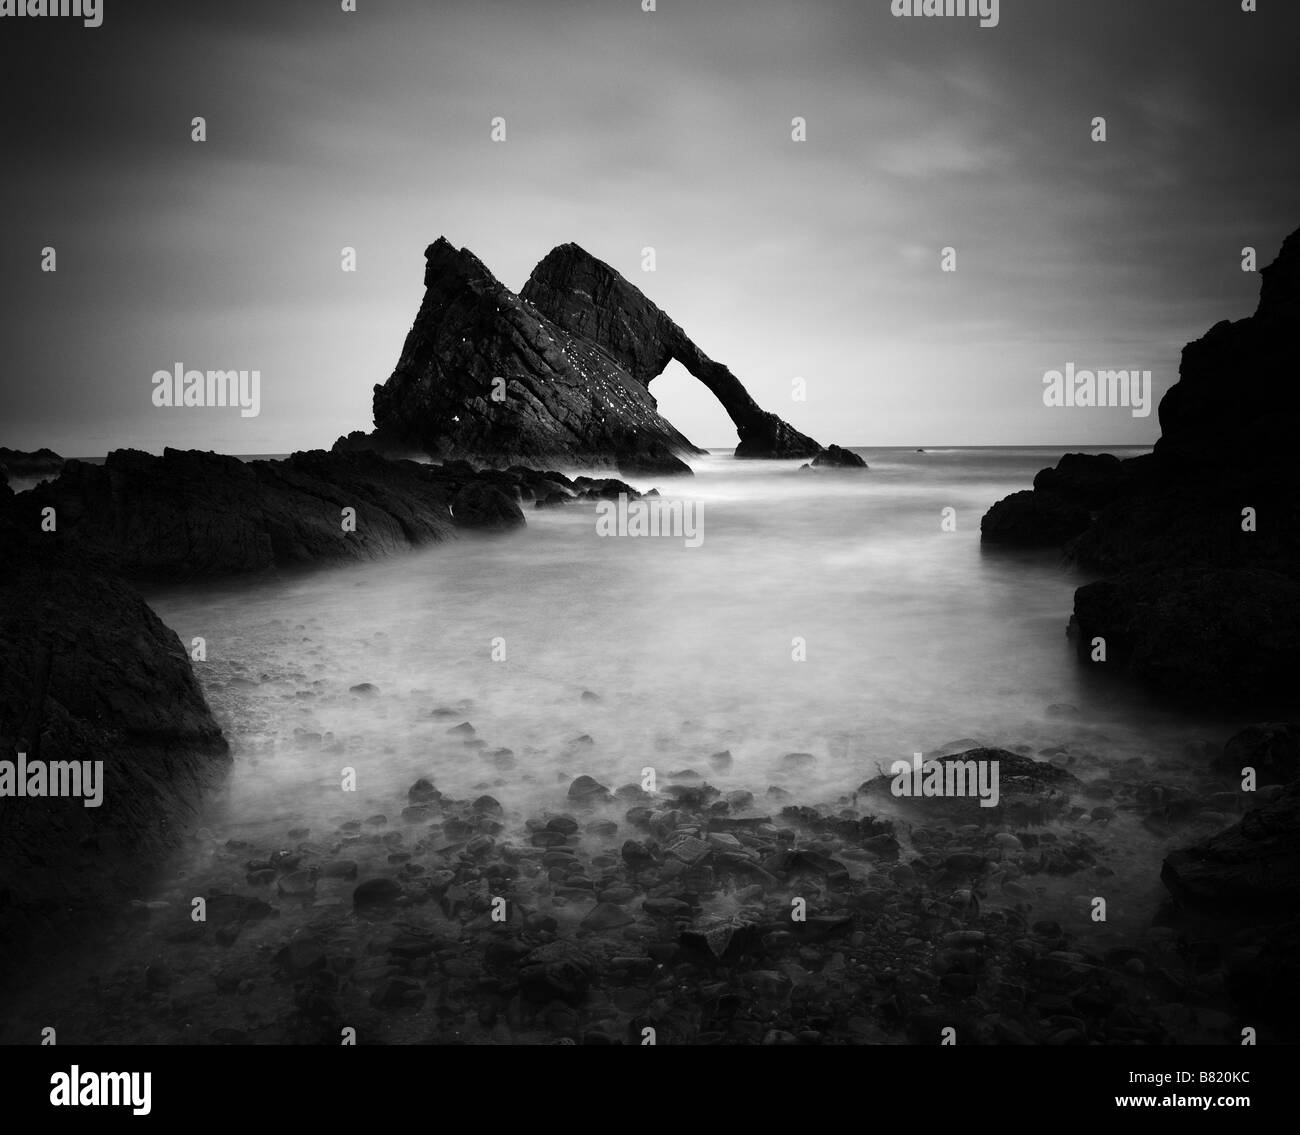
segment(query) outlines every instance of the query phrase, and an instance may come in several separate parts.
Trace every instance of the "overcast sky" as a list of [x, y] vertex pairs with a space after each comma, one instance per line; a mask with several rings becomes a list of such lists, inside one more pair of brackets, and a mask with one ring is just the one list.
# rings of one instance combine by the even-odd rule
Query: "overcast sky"
[[[105, 0], [100, 28], [61, 18], [0, 20], [0, 154], [1, 445], [89, 456], [127, 445], [157, 451], [165, 444], [248, 454], [327, 446], [342, 432], [371, 426], [372, 386], [389, 376], [422, 296], [423, 248], [439, 235], [472, 250], [514, 291], [551, 246], [573, 240], [626, 275], [770, 408], [824, 443], [890, 445], [1143, 443], [1157, 437], [1157, 415], [1136, 420], [1127, 409], [1048, 409], [1042, 401], [1044, 371], [1075, 366], [1152, 369], [1157, 397], [1175, 380], [1180, 347], [1217, 321], [1253, 312], [1259, 277], [1241, 272], [1240, 248], [1255, 245], [1263, 265], [1300, 221], [1300, 72], [1295, 63], [1300, 4], [1267, 0], [1251, 15], [1232, 0], [1002, 0], [996, 28], [969, 18], [893, 18], [888, 0], [662, 0], [647, 14], [638, 0], [360, 1], [350, 14], [335, 0], [218, 3]], [[261, 411], [155, 408], [151, 374], [175, 365], [261, 370]], [[735, 444], [731, 423], [703, 389], [675, 367], [651, 386], [667, 416], [700, 445]], [[357, 248], [358, 273], [340, 271], [342, 246]], [[208, 141], [189, 140], [194, 115], [207, 118]], [[57, 248], [57, 273], [40, 272], [44, 246]], [[942, 247], [956, 248], [956, 273], [940, 272]], [[1090, 140], [1095, 115], [1107, 117], [1107, 142]], [[491, 142], [491, 119], [505, 117], [507, 141]], [[807, 119], [807, 141], [791, 141], [793, 117]], [[656, 272], [640, 271], [644, 246], [656, 249]], [[807, 402], [791, 401], [793, 377], [806, 380]]]

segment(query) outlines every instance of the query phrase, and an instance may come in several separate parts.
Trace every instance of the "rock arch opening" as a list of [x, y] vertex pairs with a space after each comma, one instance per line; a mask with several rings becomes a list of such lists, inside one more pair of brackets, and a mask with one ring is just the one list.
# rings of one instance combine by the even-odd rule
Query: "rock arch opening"
[[662, 372], [648, 382], [647, 387], [656, 401], [659, 413], [697, 446], [708, 449], [734, 450], [740, 440], [735, 423], [715, 394], [675, 360], [670, 360]]

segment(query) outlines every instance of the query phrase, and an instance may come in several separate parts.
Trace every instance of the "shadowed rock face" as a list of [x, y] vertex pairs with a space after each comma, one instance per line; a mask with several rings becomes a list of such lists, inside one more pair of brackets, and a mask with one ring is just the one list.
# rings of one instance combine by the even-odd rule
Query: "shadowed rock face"
[[1201, 338], [1184, 346], [1177, 383], [1162, 398], [1158, 411], [1162, 434], [1155, 455], [1166, 464], [1194, 469], [1231, 462], [1262, 463], [1287, 459], [1300, 425], [1300, 386], [1294, 379], [1297, 342], [1300, 337], [1300, 232], [1287, 236], [1275, 261], [1261, 270], [1260, 298], [1255, 314], [1242, 320], [1219, 322]]
[[39, 762], [103, 762], [100, 806], [86, 807], [78, 797], [0, 796], [0, 992], [30, 978], [32, 965], [72, 942], [88, 916], [108, 920], [121, 911], [194, 820], [203, 791], [225, 773], [228, 749], [195, 677], [186, 648], [127, 584], [100, 569], [92, 558], [60, 547], [51, 536], [0, 514], [0, 544], [7, 553], [0, 562], [0, 760], [16, 763], [16, 753]]
[[664, 313], [610, 267], [570, 243], [555, 249], [539, 264], [518, 297], [503, 286], [473, 254], [440, 238], [426, 252], [425, 296], [392, 377], [374, 392], [375, 441], [388, 450], [411, 446], [437, 458], [466, 457], [498, 465], [547, 459], [582, 464], [616, 464], [664, 472], [688, 472], [676, 455], [701, 452], [660, 415], [648, 385], [674, 358], [714, 393], [738, 427], [738, 456], [791, 457], [816, 455], [822, 447], [756, 404], [728, 368], [709, 359]]
[[1078, 589], [1071, 626], [1082, 658], [1090, 660], [1095, 639], [1105, 640], [1107, 669], [1127, 669], [1156, 692], [1181, 700], [1274, 712], [1296, 700], [1285, 676], [1300, 660], [1300, 479], [1292, 455], [1294, 435], [1300, 430], [1300, 386], [1294, 380], [1294, 360], [1300, 348], [1300, 235], [1287, 236], [1275, 262], [1263, 269], [1260, 299], [1255, 315], [1233, 322], [1222, 321], [1183, 350], [1179, 378], [1158, 406], [1162, 433], [1153, 453], [1124, 461], [1105, 455], [1066, 454], [1054, 469], [1040, 471], [1032, 489], [999, 500], [982, 519], [982, 538], [986, 543], [1061, 546], [1078, 565], [1111, 578]]

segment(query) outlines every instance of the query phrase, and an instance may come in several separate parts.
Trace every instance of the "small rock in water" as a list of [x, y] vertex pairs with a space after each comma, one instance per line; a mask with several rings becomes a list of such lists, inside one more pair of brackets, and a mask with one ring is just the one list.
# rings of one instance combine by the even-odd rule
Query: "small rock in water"
[[695, 864], [709, 854], [711, 849], [708, 843], [688, 834], [684, 834], [674, 838], [665, 845], [665, 851], [676, 858], [687, 864]]
[[530, 837], [531, 846], [542, 848], [554, 847], [564, 845], [567, 839], [564, 833], [551, 830], [542, 830], [533, 833]]
[[733, 758], [729, 750], [725, 750], [712, 754], [708, 759], [711, 767], [718, 771], [726, 771], [732, 766]]
[[353, 906], [358, 910], [388, 907], [395, 904], [402, 893], [401, 887], [391, 879], [377, 878], [365, 881], [356, 887], [353, 894]]
[[312, 871], [295, 871], [288, 874], [281, 876], [277, 883], [277, 889], [280, 894], [289, 897], [309, 897], [315, 894], [316, 888], [316, 874]]
[[279, 953], [276, 959], [282, 968], [295, 977], [325, 968], [327, 959], [320, 942], [315, 936], [307, 932], [298, 932]]
[[520, 984], [526, 998], [544, 1003], [554, 998], [572, 1002], [587, 991], [593, 967], [592, 959], [576, 944], [561, 939], [533, 949], [523, 960], [519, 973]]
[[379, 693], [378, 687], [372, 683], [364, 682], [350, 687], [349, 692], [355, 695], [364, 696], [371, 696]]
[[607, 788], [588, 775], [582, 775], [575, 779], [570, 786], [568, 792], [568, 797], [586, 802], [592, 802], [608, 798], [610, 794]]
[[590, 690], [583, 690], [581, 694], [581, 700], [585, 702], [599, 702], [601, 699], [599, 695]]
[[635, 920], [631, 914], [616, 904], [608, 902], [600, 902], [583, 918], [581, 924], [582, 928], [589, 930], [604, 930], [620, 927], [631, 923]]
[[492, 850], [495, 845], [495, 841], [490, 836], [484, 835], [479, 835], [469, 840], [465, 847], [465, 852], [472, 856], [478, 856], [483, 855]]
[[371, 1005], [377, 1008], [421, 1007], [427, 997], [416, 979], [394, 977], [389, 979], [371, 995]]
[[618, 885], [601, 892], [597, 896], [601, 902], [620, 904], [626, 903], [635, 897], [639, 892], [631, 886]]
[[691, 908], [687, 903], [668, 897], [646, 899], [641, 906], [647, 913], [657, 917], [682, 917], [690, 914]]
[[471, 737], [475, 735], [476, 731], [472, 724], [467, 721], [465, 721], [448, 729], [447, 733], [467, 737]]
[[944, 859], [944, 868], [950, 871], [964, 873], [978, 872], [984, 870], [988, 863], [985, 857], [971, 853], [955, 853]]
[[624, 841], [621, 851], [622, 859], [633, 867], [643, 866], [654, 861], [654, 857], [651, 851], [640, 840], [629, 840]]
[[792, 752], [784, 755], [782, 759], [782, 764], [787, 767], [794, 768], [807, 768], [816, 763], [816, 758], [814, 754], [806, 752]]
[[440, 799], [442, 794], [436, 789], [430, 781], [425, 778], [420, 778], [408, 789], [408, 799], [414, 804], [431, 802]]

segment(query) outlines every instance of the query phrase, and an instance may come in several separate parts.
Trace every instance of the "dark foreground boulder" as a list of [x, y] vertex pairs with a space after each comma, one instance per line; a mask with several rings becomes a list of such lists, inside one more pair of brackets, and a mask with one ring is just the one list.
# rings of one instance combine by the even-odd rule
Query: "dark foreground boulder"
[[[76, 768], [91, 777], [81, 783], [82, 797], [0, 795], [0, 982], [19, 979], [37, 954], [53, 956], [73, 942], [89, 918], [108, 918], [138, 894], [149, 874], [177, 844], [193, 819], [203, 791], [225, 773], [228, 749], [195, 678], [186, 648], [130, 587], [85, 559], [62, 556], [56, 548], [0, 520], [6, 557], [0, 567], [0, 759], [15, 768], [22, 752], [30, 770], [34, 762], [92, 762]], [[86, 807], [92, 784], [101, 796], [98, 806]], [[102, 762], [102, 777], [95, 779], [93, 762]]]
[[1232, 778], [1240, 778], [1244, 768], [1254, 768], [1259, 785], [1287, 784], [1300, 777], [1300, 726], [1291, 722], [1268, 722], [1249, 725], [1227, 741], [1221, 754], [1213, 763], [1214, 770]]
[[1097, 638], [1105, 641], [1106, 667], [1129, 668], [1139, 681], [1165, 697], [1186, 703], [1263, 710], [1295, 703], [1294, 675], [1300, 665], [1300, 581], [1263, 569], [1215, 570], [1181, 569], [1151, 574], [1136, 573], [1087, 585], [1077, 590], [1071, 626], [1081, 657], [1091, 657]]
[[1166, 859], [1160, 876], [1171, 894], [1183, 905], [1220, 914], [1235, 912], [1254, 919], [1282, 920], [1300, 914], [1300, 783], [1294, 783], [1273, 800], [1250, 811], [1237, 824], [1189, 848], [1171, 853]]

